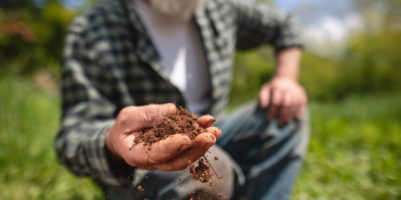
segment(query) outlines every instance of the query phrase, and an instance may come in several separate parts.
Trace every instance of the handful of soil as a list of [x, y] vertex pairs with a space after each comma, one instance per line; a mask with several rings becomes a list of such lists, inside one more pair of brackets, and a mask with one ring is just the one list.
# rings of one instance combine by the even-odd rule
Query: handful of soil
[[207, 132], [205, 128], [201, 127], [197, 121], [197, 117], [192, 114], [184, 108], [179, 108], [176, 113], [166, 118], [160, 122], [156, 124], [151, 127], [145, 128], [142, 130], [142, 134], [134, 139], [134, 144], [139, 144], [137, 143], [143, 142], [145, 146], [150, 146], [154, 143], [167, 138], [172, 135], [179, 133], [183, 134], [187, 136], [192, 140], [198, 135], [203, 132]]
[[[192, 114], [184, 108], [179, 108], [176, 113], [166, 118], [160, 122], [156, 124], [151, 127], [146, 128], [142, 130], [142, 134], [134, 139], [134, 144], [137, 144], [143, 142], [146, 147], [147, 145], [150, 149], [152, 144], [164, 139], [170, 136], [178, 133], [183, 134], [187, 136], [192, 140], [201, 133], [206, 132], [205, 128], [201, 127], [197, 121], [197, 117]], [[190, 167], [190, 172], [193, 178], [202, 182], [208, 182], [212, 175], [210, 171], [211, 166], [209, 161], [204, 157], [198, 161], [198, 165], [196, 168], [191, 162]]]

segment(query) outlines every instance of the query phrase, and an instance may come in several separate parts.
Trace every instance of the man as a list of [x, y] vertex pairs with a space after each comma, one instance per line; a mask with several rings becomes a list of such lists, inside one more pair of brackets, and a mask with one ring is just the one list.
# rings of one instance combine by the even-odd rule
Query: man
[[[67, 35], [62, 74], [63, 110], [61, 128], [56, 140], [57, 156], [74, 173], [81, 176], [90, 176], [101, 186], [108, 199], [183, 199], [193, 196], [199, 198], [218, 198], [219, 191], [228, 199], [288, 199], [296, 175], [301, 164], [308, 140], [307, 118], [304, 112], [306, 105], [306, 94], [297, 81], [299, 64], [301, 55], [299, 33], [290, 18], [274, 10], [264, 7], [247, 5], [236, 1], [223, 0], [102, 0], [74, 21]], [[251, 49], [266, 44], [274, 45], [277, 55], [275, 76], [261, 88], [258, 100], [243, 106], [229, 116], [223, 116], [231, 85], [231, 71], [235, 49]], [[192, 112], [200, 116], [198, 122], [208, 130], [191, 141], [185, 136], [178, 134], [153, 145], [150, 151], [141, 144], [133, 145], [133, 140], [143, 129], [176, 112], [176, 108], [171, 102], [186, 107]], [[185, 168], [206, 153], [209, 158], [217, 156], [219, 160], [209, 159], [217, 172], [223, 179], [214, 183], [213, 189], [192, 179]], [[211, 127], [215, 116], [217, 120], [216, 127]]]

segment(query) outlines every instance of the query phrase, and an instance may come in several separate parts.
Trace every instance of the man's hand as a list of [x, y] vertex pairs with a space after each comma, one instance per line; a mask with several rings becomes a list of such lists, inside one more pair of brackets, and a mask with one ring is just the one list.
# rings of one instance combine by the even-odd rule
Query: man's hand
[[303, 87], [295, 80], [291, 78], [277, 76], [270, 81], [264, 84], [259, 94], [260, 106], [263, 108], [268, 108], [267, 120], [270, 120], [276, 117], [280, 126], [296, 118], [300, 118], [306, 107], [307, 101], [307, 96], [305, 91]]
[[190, 140], [190, 138], [181, 134], [176, 134], [165, 139], [155, 143], [149, 148], [141, 143], [133, 145], [134, 138], [141, 134], [142, 129], [162, 120], [169, 115], [174, 114], [177, 110], [175, 104], [169, 104], [138, 106], [130, 106], [121, 110], [117, 117], [115, 122], [106, 135], [106, 145], [111, 155], [113, 162], [125, 162], [129, 165], [145, 169], [152, 170], [160, 169], [166, 171], [180, 170], [185, 168], [188, 164], [195, 161], [203, 155], [215, 143], [217, 138], [221, 136], [221, 130], [215, 127], [210, 127], [215, 120], [212, 116], [208, 115], [203, 116], [198, 119], [199, 124], [207, 130], [207, 132], [199, 134], [194, 140]]

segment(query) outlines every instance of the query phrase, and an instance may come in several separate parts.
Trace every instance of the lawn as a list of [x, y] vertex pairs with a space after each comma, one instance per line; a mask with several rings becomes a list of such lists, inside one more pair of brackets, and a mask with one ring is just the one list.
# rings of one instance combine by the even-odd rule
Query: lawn
[[324, 200], [337, 199], [356, 200], [363, 199], [382, 200], [401, 199], [401, 93], [376, 96], [349, 98], [341, 102], [333, 103], [315, 103], [311, 104], [312, 122], [312, 136], [308, 155], [295, 189], [294, 199], [305, 199]]
[[[401, 199], [401, 93], [362, 97], [352, 97], [340, 102], [330, 103], [312, 103], [310, 107], [312, 118], [312, 136], [309, 153], [294, 190], [293, 199], [348, 199], [352, 200], [365, 199]], [[59, 98], [56, 92], [42, 90], [32, 82], [17, 78], [0, 77], [0, 199], [102, 199], [101, 191], [88, 179], [76, 178], [57, 162], [54, 150], [54, 138], [57, 131], [60, 112], [59, 105]]]

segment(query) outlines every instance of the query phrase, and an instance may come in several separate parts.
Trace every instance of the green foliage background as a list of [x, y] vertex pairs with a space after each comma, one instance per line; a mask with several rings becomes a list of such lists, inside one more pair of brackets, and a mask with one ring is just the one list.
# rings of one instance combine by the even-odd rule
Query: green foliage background
[[[377, 2], [373, 0], [354, 0], [365, 20], [371, 22], [366, 25], [365, 29], [349, 38], [344, 52], [332, 57], [319, 55], [306, 49], [303, 58], [300, 80], [308, 92], [312, 119], [312, 135], [309, 152], [294, 191], [293, 199], [401, 199], [401, 106], [401, 25], [400, 16], [401, 0], [388, 0], [380, 1], [381, 11], [375, 10]], [[39, 6], [31, 0], [5, 0], [0, 2], [0, 199], [102, 199], [101, 191], [88, 179], [76, 178], [57, 162], [53, 146], [53, 141], [59, 125], [60, 105], [60, 98], [57, 90], [61, 57], [66, 28], [75, 15], [85, 7], [72, 10], [66, 9], [61, 0], [44, 0]], [[236, 63], [230, 105], [234, 107], [256, 97], [260, 86], [274, 75], [274, 55], [269, 47], [264, 47], [251, 51], [238, 53], [235, 59]], [[383, 20], [377, 22], [377, 15]]]
[[31, 77], [36, 72], [42, 70], [50, 71], [53, 75], [58, 76], [59, 72], [59, 64], [61, 60], [65, 34], [68, 25], [75, 15], [75, 12], [71, 11], [66, 8], [57, 0], [46, 0], [41, 7], [34, 6], [33, 1], [24, 1], [16, 0], [13, 4], [18, 6], [8, 6], [4, 5], [0, 12], [0, 67], [0, 74], [13, 74]]
[[[300, 81], [307, 91], [310, 99], [313, 101], [328, 101], [339, 100], [353, 94], [366, 95], [364, 94], [383, 93], [401, 90], [401, 47], [401, 29], [395, 30], [388, 30], [384, 29], [377, 29], [373, 32], [364, 32], [352, 37], [349, 41], [345, 51], [340, 56], [334, 57], [324, 57], [308, 51], [304, 52], [300, 77]], [[272, 63], [274, 59], [273, 53], [267, 47], [254, 51], [238, 53], [236, 59], [236, 67], [234, 71], [235, 78], [233, 82], [232, 103], [236, 104], [256, 97], [260, 85], [271, 78], [274, 73], [274, 67]]]

